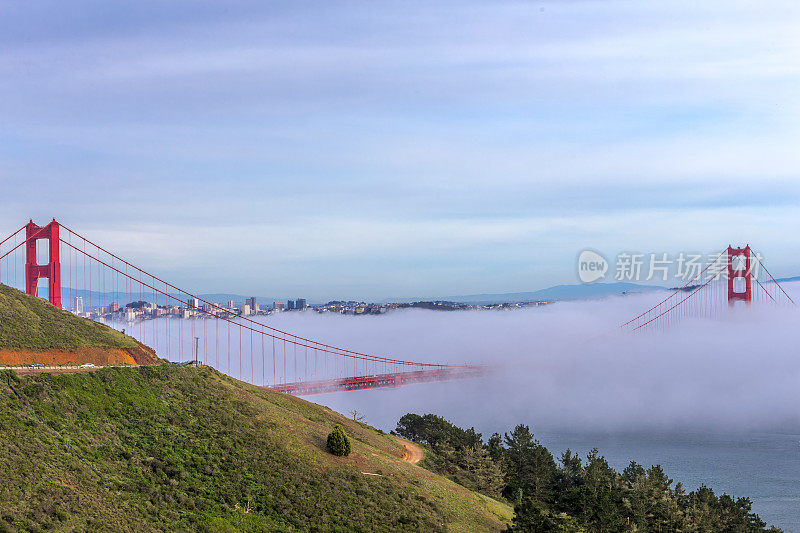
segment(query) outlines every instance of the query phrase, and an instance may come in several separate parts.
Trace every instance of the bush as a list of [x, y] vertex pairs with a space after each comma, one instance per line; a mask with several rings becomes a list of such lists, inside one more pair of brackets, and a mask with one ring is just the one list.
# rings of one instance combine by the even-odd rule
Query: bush
[[339, 456], [348, 456], [351, 450], [350, 442], [342, 426], [337, 424], [327, 438], [327, 448], [330, 453]]

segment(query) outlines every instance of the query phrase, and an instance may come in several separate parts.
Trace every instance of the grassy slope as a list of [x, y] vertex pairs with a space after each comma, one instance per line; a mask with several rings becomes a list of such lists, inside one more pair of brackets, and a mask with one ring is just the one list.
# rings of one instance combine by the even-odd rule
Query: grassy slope
[[0, 348], [19, 350], [71, 350], [84, 347], [133, 348], [137, 346], [133, 339], [101, 324], [75, 316], [68, 312], [57, 309], [45, 301], [4, 285], [0, 285]]
[[[108, 369], [86, 374], [24, 376], [16, 387], [31, 406], [26, 408], [11, 393], [3, 376], [0, 399], [0, 529], [73, 529], [147, 531], [164, 529], [224, 531], [303, 530], [371, 531], [392, 529], [473, 531], [496, 530], [511, 519], [511, 509], [401, 460], [402, 446], [390, 436], [317, 405], [233, 380], [211, 369], [164, 366]], [[325, 438], [335, 423], [344, 424], [354, 450], [348, 458], [337, 458], [324, 451]], [[103, 481], [66, 444], [71, 444], [102, 475]], [[53, 431], [47, 429], [32, 415], [35, 411]]]

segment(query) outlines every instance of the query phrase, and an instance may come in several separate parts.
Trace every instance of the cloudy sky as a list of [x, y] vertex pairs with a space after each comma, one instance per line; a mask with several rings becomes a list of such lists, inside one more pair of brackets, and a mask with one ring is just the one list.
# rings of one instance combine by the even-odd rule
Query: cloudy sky
[[276, 296], [388, 298], [529, 290], [576, 281], [575, 259], [588, 246], [612, 257], [622, 250], [649, 252], [710, 251], [746, 241], [760, 250], [775, 275], [800, 275], [800, 6], [795, 2], [680, 1], [426, 2], [85, 2], [0, 0], [0, 226], [8, 234], [30, 218], [43, 222], [55, 217], [143, 266], [197, 292], [239, 292]]

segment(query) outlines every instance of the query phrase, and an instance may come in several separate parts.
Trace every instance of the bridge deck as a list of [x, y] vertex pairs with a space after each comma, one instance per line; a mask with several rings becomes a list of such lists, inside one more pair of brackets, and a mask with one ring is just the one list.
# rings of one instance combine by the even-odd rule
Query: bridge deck
[[276, 391], [298, 396], [345, 391], [361, 390], [388, 387], [397, 387], [408, 384], [434, 382], [480, 377], [488, 371], [486, 366], [475, 366], [455, 367], [416, 371], [359, 376], [331, 380], [295, 382], [266, 387]]

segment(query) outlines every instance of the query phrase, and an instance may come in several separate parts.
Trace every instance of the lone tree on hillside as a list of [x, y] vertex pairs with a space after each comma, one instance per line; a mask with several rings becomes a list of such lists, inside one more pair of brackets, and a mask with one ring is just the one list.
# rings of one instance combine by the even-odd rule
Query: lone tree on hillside
[[345, 456], [349, 455], [351, 448], [349, 440], [342, 426], [337, 424], [327, 438], [327, 448], [330, 453], [339, 456]]

